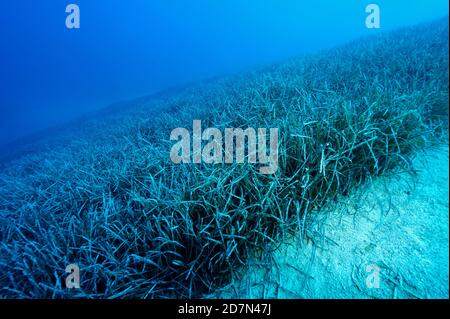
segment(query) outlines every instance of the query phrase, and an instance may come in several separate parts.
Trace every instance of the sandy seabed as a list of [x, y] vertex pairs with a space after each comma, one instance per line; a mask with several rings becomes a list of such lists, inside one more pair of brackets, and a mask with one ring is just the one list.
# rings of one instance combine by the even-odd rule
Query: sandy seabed
[[[449, 153], [448, 144], [438, 148], [419, 153], [413, 161], [414, 174], [405, 172], [375, 179], [365, 187], [340, 200], [338, 204], [324, 210], [312, 219], [308, 228], [306, 239], [287, 238], [281, 246], [273, 252], [265, 254], [264, 258], [248, 264], [239, 278], [216, 295], [222, 298], [449, 298]], [[373, 277], [376, 271], [379, 275], [377, 283]]]

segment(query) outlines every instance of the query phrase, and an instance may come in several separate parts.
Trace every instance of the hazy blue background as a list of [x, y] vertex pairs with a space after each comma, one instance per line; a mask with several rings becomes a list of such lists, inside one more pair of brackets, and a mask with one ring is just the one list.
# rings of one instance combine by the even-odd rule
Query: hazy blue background
[[[23, 0], [1, 0], [0, 5], [0, 145], [39, 129], [63, 122], [116, 101], [146, 94], [177, 85], [217, 75], [231, 73], [342, 43], [364, 34], [378, 32], [402, 25], [412, 24], [448, 15], [448, 0], [387, 0], [383, 1], [337, 0], [304, 1], [300, 0], [74, 0], [67, 1], [57, 0], [27, 1]], [[381, 9], [381, 30], [365, 29], [365, 6], [370, 3], [377, 3]], [[79, 4], [81, 12], [81, 30], [68, 30], [65, 26], [65, 7], [70, 3]]]

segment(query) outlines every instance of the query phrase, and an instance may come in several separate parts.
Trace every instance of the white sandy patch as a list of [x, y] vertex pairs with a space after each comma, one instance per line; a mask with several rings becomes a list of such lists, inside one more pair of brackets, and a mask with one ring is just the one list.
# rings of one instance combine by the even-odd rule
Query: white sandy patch
[[[438, 149], [418, 154], [413, 162], [418, 174], [399, 173], [394, 176], [377, 178], [364, 189], [358, 190], [341, 202], [338, 209], [334, 208], [317, 215], [311, 223], [307, 234], [308, 240], [293, 239], [287, 240], [274, 253], [268, 254], [265, 260], [250, 263], [244, 271], [242, 278], [218, 293], [219, 297], [230, 298], [449, 298], [449, 189], [448, 170], [449, 160], [448, 145]], [[376, 273], [379, 269], [379, 288], [373, 287], [376, 282]]]

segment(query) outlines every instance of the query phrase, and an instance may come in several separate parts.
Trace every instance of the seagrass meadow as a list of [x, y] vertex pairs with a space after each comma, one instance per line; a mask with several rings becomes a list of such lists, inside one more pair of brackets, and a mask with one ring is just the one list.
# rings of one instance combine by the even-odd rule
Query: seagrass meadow
[[[380, 175], [386, 175], [399, 170], [412, 170], [411, 161], [416, 151], [440, 144], [448, 144], [448, 23], [445, 19], [357, 40], [343, 46], [294, 59], [255, 71], [217, 79], [165, 94], [139, 99], [118, 110], [88, 119], [58, 136], [41, 139], [35, 151], [9, 158], [0, 167], [0, 297], [8, 298], [202, 298], [233, 280], [241, 267], [264, 251], [273, 250], [287, 235], [306, 236], [308, 220], [326, 204]], [[169, 140], [171, 130], [178, 127], [191, 127], [194, 119], [202, 120], [203, 126], [220, 128], [274, 127], [279, 129], [279, 168], [274, 175], [260, 175], [258, 164], [173, 164], [168, 153], [174, 142]], [[80, 289], [66, 289], [65, 284], [65, 267], [76, 263], [80, 269]]]

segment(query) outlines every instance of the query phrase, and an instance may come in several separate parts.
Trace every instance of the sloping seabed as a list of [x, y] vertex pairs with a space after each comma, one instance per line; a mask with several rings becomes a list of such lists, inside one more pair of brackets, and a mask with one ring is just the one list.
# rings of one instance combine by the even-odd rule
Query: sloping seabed
[[[326, 206], [308, 225], [306, 238], [287, 237], [275, 252], [261, 256], [261, 260], [253, 260], [246, 265], [237, 279], [228, 286], [215, 292], [214, 296], [224, 298], [431, 298], [449, 298], [449, 193], [448, 176], [449, 150], [447, 145], [419, 152], [413, 160], [414, 170], [381, 177], [354, 191], [348, 196]], [[378, 285], [374, 285], [369, 279], [378, 266]]]
[[[12, 298], [64, 297], [153, 298], [199, 297], [229, 284], [244, 265], [262, 253], [273, 250], [290, 234], [306, 235], [311, 220], [320, 213], [321, 208], [380, 175], [386, 176], [413, 169], [411, 158], [419, 150], [443, 143], [448, 145], [448, 22], [443, 20], [353, 42], [345, 46], [295, 60], [263, 70], [192, 87], [170, 97], [144, 102], [123, 114], [117, 113], [90, 121], [75, 131], [55, 139], [53, 147], [9, 161], [0, 174], [0, 295]], [[233, 164], [213, 165], [175, 165], [170, 160], [170, 131], [177, 127], [192, 127], [192, 119], [200, 119], [205, 127], [278, 127], [280, 132], [279, 169], [275, 175], [260, 175], [258, 165]], [[80, 265], [81, 289], [69, 290], [64, 287], [65, 267], [73, 263]], [[166, 110], [155, 116], [154, 107]]]

